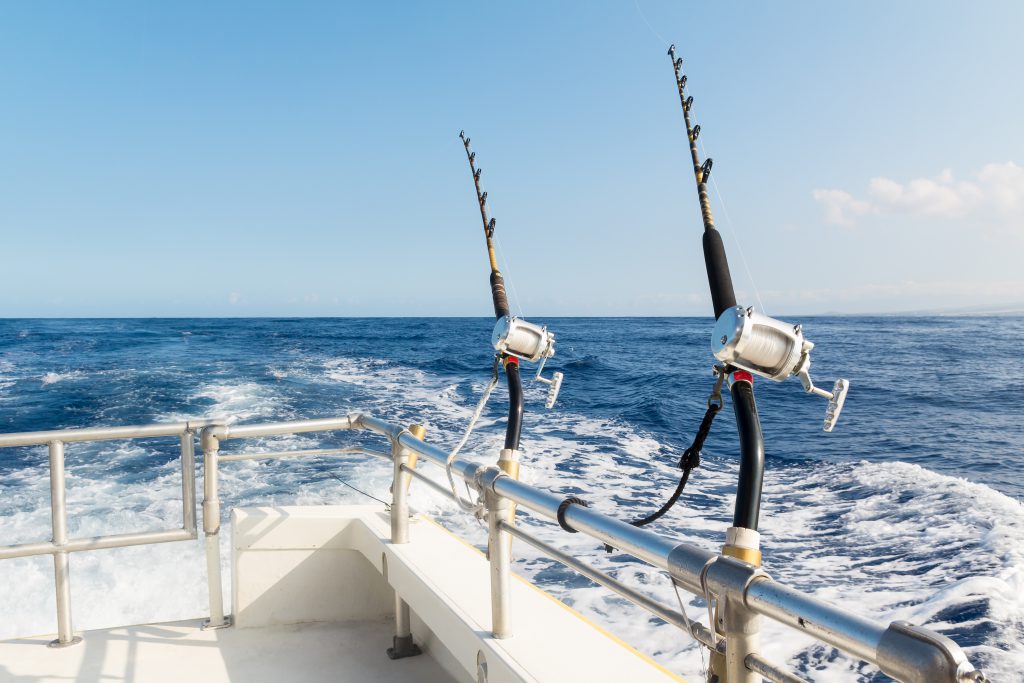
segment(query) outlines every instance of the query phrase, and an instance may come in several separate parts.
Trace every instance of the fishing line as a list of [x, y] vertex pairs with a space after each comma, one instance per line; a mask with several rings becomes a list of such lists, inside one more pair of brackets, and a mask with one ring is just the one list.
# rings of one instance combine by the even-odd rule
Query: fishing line
[[[717, 184], [716, 176], [712, 175], [712, 184], [724, 214], [733, 242], [737, 245], [743, 267], [761, 310], [766, 310], [742, 247], [742, 243], [738, 238], [726, 204]], [[639, 0], [633, 0], [638, 13], [650, 31], [663, 45], [669, 42], [654, 29], [639, 5]], [[708, 156], [702, 138], [697, 141], [706, 160]], [[691, 103], [690, 107], [695, 121], [697, 119], [695, 110]]]
[[669, 42], [655, 30], [648, 20], [640, 7], [638, 0], [634, 0], [634, 3], [637, 10], [644, 22], [655, 37], [658, 38], [662, 45], [668, 44]]
[[503, 248], [499, 237], [495, 233], [494, 239], [503, 269], [503, 274], [506, 276], [505, 281], [511, 293], [520, 317], [525, 317], [515, 286], [514, 287], [515, 278], [511, 276], [510, 268], [508, 266], [508, 258]]
[[[467, 442], [489, 399], [498, 381], [499, 359], [496, 355], [490, 381], [486, 387], [478, 404], [461, 439], [447, 457], [445, 469], [454, 499], [461, 509], [475, 514], [481, 507], [479, 503], [474, 504], [469, 500], [464, 500], [457, 490], [452, 471], [452, 465], [458, 454]], [[470, 491], [467, 482], [467, 493]]]
[[339, 482], [345, 486], [365, 496], [383, 504], [387, 510], [390, 510], [390, 503], [375, 497], [355, 487], [334, 474], [327, 472], [326, 474]]
[[[741, 240], [739, 240], [726, 204], [718, 186], [715, 174], [711, 174], [712, 185], [724, 214], [729, 231], [734, 243], [737, 247], [741, 262], [759, 305], [762, 312], [766, 310], [760, 295], [759, 290], [755, 282], [743, 249]], [[705, 159], [709, 157], [704, 145], [704, 136], [702, 135], [697, 142]], [[691, 102], [690, 109], [695, 122], [698, 118], [696, 114], [695, 108]]]
[[[702, 680], [707, 680], [707, 664], [705, 660], [704, 651], [705, 645], [699, 641], [694, 633], [693, 624], [686, 613], [684, 602], [681, 595], [678, 587], [674, 579], [669, 576], [672, 585], [680, 607], [680, 612], [683, 618], [686, 623], [689, 634], [695, 641], [701, 658], [702, 670]], [[714, 632], [712, 627], [711, 631]]]

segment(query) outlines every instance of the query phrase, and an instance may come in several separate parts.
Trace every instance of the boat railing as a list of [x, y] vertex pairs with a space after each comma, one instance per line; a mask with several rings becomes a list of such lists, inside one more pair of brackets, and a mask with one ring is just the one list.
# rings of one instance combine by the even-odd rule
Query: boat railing
[[[516, 538], [682, 630], [724, 657], [729, 683], [755, 683], [762, 678], [779, 683], [794, 683], [804, 680], [760, 654], [761, 618], [768, 618], [869, 663], [896, 680], [912, 683], [961, 683], [984, 681], [954, 641], [933, 631], [904, 622], [881, 624], [773, 581], [762, 568], [637, 527], [543, 489], [519, 481], [493, 466], [455, 459], [450, 470], [478, 494], [487, 517], [491, 591], [491, 633], [496, 639], [512, 636], [512, 615], [510, 607], [511, 539]], [[452, 500], [453, 490], [416, 470], [417, 460], [446, 467], [449, 453], [414, 436], [409, 429], [362, 414], [336, 418], [260, 424], [226, 424], [203, 421], [130, 427], [79, 429], [0, 435], [0, 447], [47, 445], [49, 449], [53, 541], [0, 547], [0, 559], [47, 554], [54, 556], [58, 630], [57, 646], [76, 643], [71, 621], [68, 552], [196, 539], [194, 438], [198, 431], [204, 464], [202, 509], [210, 605], [209, 628], [230, 626], [223, 607], [219, 537], [221, 514], [217, 477], [221, 463], [243, 460], [362, 453], [392, 461], [391, 543], [400, 544], [410, 542], [408, 490], [413, 478]], [[64, 485], [64, 444], [72, 442], [178, 436], [181, 444], [183, 523], [181, 529], [68, 540]], [[689, 620], [685, 614], [627, 586], [611, 576], [547, 544], [511, 522], [510, 507], [516, 505], [615, 548], [668, 573], [676, 588], [717, 603], [713, 628]], [[367, 430], [386, 437], [390, 447], [387, 453], [363, 447], [221, 454], [219, 445], [228, 440], [336, 430]], [[411, 642], [409, 606], [395, 594], [395, 646]]]

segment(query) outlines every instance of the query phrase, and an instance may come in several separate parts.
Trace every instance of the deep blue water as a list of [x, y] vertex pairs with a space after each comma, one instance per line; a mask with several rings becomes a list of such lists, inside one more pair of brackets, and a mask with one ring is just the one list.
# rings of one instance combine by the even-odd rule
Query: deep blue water
[[[343, 357], [371, 359], [432, 374], [483, 381], [490, 366], [490, 319], [315, 319], [0, 320], [0, 431], [12, 432], [98, 424], [108, 425], [146, 423], [172, 413], [201, 416], [216, 404], [216, 397], [195, 395], [205, 382], [246, 380], [274, 393], [278, 407], [265, 418], [318, 417], [359, 409], [368, 396], [355, 385], [331, 386], [280, 370]], [[816, 344], [812, 375], [826, 389], [840, 375], [852, 381], [850, 397], [837, 430], [827, 436], [816, 427], [824, 413], [824, 401], [803, 394], [796, 379], [782, 384], [758, 380], [757, 393], [770, 467], [828, 461], [904, 461], [985, 484], [1018, 499], [1024, 496], [1020, 457], [1024, 431], [1018, 397], [1024, 396], [1024, 320], [1017, 318], [946, 317], [894, 318], [841, 317], [804, 319], [807, 334]], [[602, 420], [618, 420], [644, 429], [670, 449], [685, 448], [701, 415], [710, 386], [709, 320], [697, 318], [562, 318], [541, 320], [557, 333], [557, 356], [547, 367], [567, 374], [558, 408]], [[736, 450], [729, 416], [723, 415], [707, 447], [723, 454]], [[526, 439], [543, 419], [543, 406], [533, 405], [525, 427]], [[0, 452], [0, 467], [10, 462], [10, 453]], [[496, 403], [492, 411], [497, 418], [504, 410]]]
[[[1024, 394], [1024, 319], [999, 317], [820, 317], [800, 320], [814, 347], [812, 375], [825, 388], [842, 376], [852, 383], [845, 409], [834, 434], [820, 431], [826, 401], [803, 393], [798, 381], [756, 381], [757, 400], [766, 440], [767, 469], [762, 528], [767, 566], [774, 576], [832, 599], [850, 599], [877, 618], [928, 621], [955, 637], [997, 671], [1011, 671], [1024, 660], [1022, 576], [1024, 427], [1018, 397]], [[394, 421], [427, 423], [429, 438], [450, 447], [457, 439], [491, 369], [490, 319], [292, 319], [0, 320], [0, 433], [93, 425], [120, 425], [209, 416], [246, 421], [324, 417], [363, 410]], [[599, 507], [627, 518], [657, 506], [673, 486], [675, 462], [694, 434], [711, 387], [710, 318], [558, 318], [541, 320], [557, 334], [557, 356], [547, 367], [566, 373], [556, 409], [543, 410], [543, 388], [530, 382], [522, 448], [524, 477], [547, 488], [582, 492]], [[169, 510], [176, 453], [172, 443], [69, 446], [69, 498], [82, 514], [72, 518], [72, 531], [108, 533], [111, 519], [131, 530], [141, 516], [158, 520]], [[687, 495], [658, 529], [714, 548], [731, 518], [737, 444], [729, 408], [719, 416]], [[347, 459], [254, 465], [225, 483], [236, 503], [350, 500], [327, 472], [341, 473], [381, 496], [387, 489], [387, 474], [370, 464]], [[676, 669], [693, 671], [696, 651], [663, 627], [630, 617], [625, 608], [556, 566], [523, 552], [518, 568]], [[0, 459], [0, 544], [47, 539], [45, 455], [40, 449], [1, 449]], [[491, 460], [504, 432], [505, 394], [498, 391], [467, 454]], [[853, 666], [822, 649], [794, 646], [779, 653], [819, 681]], [[646, 585], [649, 577], [624, 558], [571, 546], [627, 580]], [[49, 617], [45, 610], [13, 597], [14, 622], [39, 630]], [[421, 505], [471, 537], [477, 531], [435, 500]], [[0, 575], [25, 583], [34, 568], [0, 563]], [[81, 570], [99, 582], [106, 568], [99, 563]], [[122, 617], [97, 608], [94, 623]]]

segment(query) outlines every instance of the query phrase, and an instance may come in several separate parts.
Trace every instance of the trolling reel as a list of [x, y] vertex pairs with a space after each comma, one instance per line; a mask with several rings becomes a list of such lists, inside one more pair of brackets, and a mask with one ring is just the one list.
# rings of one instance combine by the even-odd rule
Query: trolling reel
[[715, 323], [711, 344], [714, 357], [727, 364], [779, 382], [795, 375], [799, 378], [806, 392], [828, 399], [829, 403], [823, 425], [824, 432], [832, 431], [844, 405], [849, 386], [847, 379], [837, 379], [831, 393], [815, 386], [810, 376], [810, 352], [815, 345], [804, 338], [801, 325], [793, 325], [756, 312], [751, 308], [737, 306], [725, 310]]
[[513, 316], [504, 316], [497, 321], [492, 336], [492, 344], [497, 352], [530, 362], [540, 362], [535, 378], [536, 381], [549, 385], [545, 408], [552, 408], [557, 398], [564, 376], [562, 372], [554, 372], [550, 379], [542, 376], [543, 369], [547, 359], [551, 358], [555, 355], [554, 336], [546, 327], [537, 325]]

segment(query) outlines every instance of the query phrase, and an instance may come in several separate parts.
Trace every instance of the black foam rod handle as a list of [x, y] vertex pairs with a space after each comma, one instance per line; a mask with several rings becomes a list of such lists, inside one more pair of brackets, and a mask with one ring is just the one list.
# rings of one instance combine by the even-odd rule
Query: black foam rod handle
[[715, 228], [705, 230], [703, 237], [703, 248], [709, 284], [713, 303], [715, 320], [719, 318], [724, 311], [737, 305], [728, 263], [723, 242], [720, 234]]

